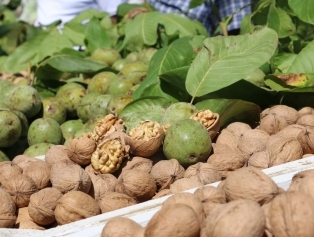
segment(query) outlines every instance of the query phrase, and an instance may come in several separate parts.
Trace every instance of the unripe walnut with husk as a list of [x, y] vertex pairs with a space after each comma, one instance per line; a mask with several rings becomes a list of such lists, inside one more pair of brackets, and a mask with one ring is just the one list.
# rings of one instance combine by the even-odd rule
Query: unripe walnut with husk
[[196, 188], [204, 185], [200, 182], [199, 181], [187, 178], [182, 178], [175, 181], [175, 182], [170, 185], [170, 192], [174, 194], [177, 193], [188, 190], [194, 188]]
[[189, 166], [186, 170], [184, 174], [184, 178], [187, 178], [195, 180], [205, 185], [206, 184], [208, 184], [216, 182], [221, 180], [221, 176], [218, 170], [212, 165], [208, 163], [205, 163], [199, 162], [194, 165]]
[[154, 180], [153, 176], [146, 172], [141, 170], [126, 170], [121, 173], [121, 174], [118, 179], [118, 183], [115, 189], [118, 192], [126, 194], [140, 202], [146, 201], [152, 198], [155, 194], [157, 190], [155, 179]]
[[178, 203], [171, 206], [167, 208], [162, 208], [156, 213], [154, 215], [150, 220], [145, 228], [144, 237], [174, 236], [179, 237], [199, 237], [201, 224], [199, 221], [199, 218], [193, 209], [189, 206], [184, 204]]
[[214, 139], [218, 133], [220, 129], [220, 118], [218, 113], [213, 113], [212, 111], [208, 110], [200, 110], [191, 116], [190, 119], [193, 119], [200, 122], [203, 126], [204, 125], [207, 130], [208, 131], [211, 138], [212, 139]]
[[99, 198], [98, 203], [102, 213], [105, 213], [120, 209], [126, 207], [131, 206], [137, 204], [137, 201], [133, 198], [123, 193], [115, 192], [107, 192]]
[[146, 121], [141, 121], [138, 125], [131, 129], [127, 136], [125, 137], [126, 141], [127, 144], [130, 145], [130, 153], [134, 155], [146, 157], [148, 157], [152, 155], [157, 152], [161, 145], [165, 135], [163, 130], [159, 123], [154, 121], [148, 120], [144, 120]]
[[184, 176], [185, 169], [179, 164], [178, 160], [174, 159], [169, 159], [171, 160], [163, 160], [159, 161], [152, 167], [151, 174], [156, 181], [157, 186], [159, 190], [166, 189], [170, 188], [170, 185], [177, 180], [183, 178]]
[[309, 237], [313, 236], [314, 230], [313, 220], [314, 218], [314, 203], [313, 199], [310, 195], [300, 192], [284, 192], [278, 195], [269, 203], [262, 206], [266, 217], [266, 228], [265, 232], [267, 237], [280, 236], [284, 237], [297, 236]]
[[18, 174], [20, 175], [17, 175], [13, 178], [8, 179], [4, 178], [0, 175], [0, 187], [7, 191], [10, 194], [16, 205], [19, 208], [28, 206], [30, 198], [30, 196], [34, 193], [38, 191], [37, 187], [33, 180], [29, 177], [23, 174]]
[[0, 201], [1, 199], [0, 206], [0, 228], [10, 228], [14, 225], [17, 218], [16, 213], [16, 205], [15, 203], [8, 192], [1, 188], [0, 189]]
[[265, 225], [265, 218], [263, 210], [259, 204], [253, 201], [249, 200], [236, 200], [228, 203], [217, 206], [213, 209], [207, 217], [205, 221], [205, 225], [201, 231], [201, 236], [222, 237], [236, 236], [247, 237], [262, 237], [264, 233]]
[[61, 225], [66, 224], [87, 218], [100, 214], [101, 212], [100, 208], [97, 202], [91, 197], [87, 194], [83, 192], [79, 191], [70, 191], [62, 196], [62, 197], [58, 199], [56, 207], [54, 212], [57, 223]]
[[131, 219], [124, 217], [114, 217], [109, 220], [106, 224], [101, 233], [101, 237], [143, 237], [144, 235], [144, 231], [145, 229], [139, 224]]
[[37, 160], [39, 161], [34, 162], [30, 165], [25, 168], [24, 167], [23, 174], [26, 175], [32, 179], [36, 185], [38, 189], [38, 190], [51, 186], [50, 177], [50, 169], [48, 165], [45, 161]]
[[68, 157], [74, 162], [82, 166], [83, 166], [87, 165], [91, 163], [91, 157], [93, 153], [96, 149], [96, 142], [89, 133], [86, 133], [81, 136], [71, 139], [67, 144]]
[[97, 172], [102, 173], [112, 173], [118, 170], [119, 169], [124, 158], [127, 158], [129, 155], [129, 146], [125, 144], [123, 138], [122, 138], [118, 136], [112, 138], [108, 137], [102, 141], [98, 144], [96, 149], [92, 155], [91, 160], [91, 164], [92, 166]]
[[54, 188], [45, 188], [31, 195], [28, 210], [30, 216], [34, 222], [40, 225], [47, 225], [51, 224], [55, 222], [55, 218], [54, 211], [57, 204], [58, 199], [62, 197], [62, 194], [58, 189]]
[[112, 114], [109, 114], [97, 122], [92, 133], [92, 135], [93, 139], [97, 142], [101, 140], [106, 136], [114, 132], [118, 131], [123, 132], [125, 131], [124, 122], [116, 116]]
[[236, 170], [229, 174], [225, 181], [224, 187], [223, 188], [225, 192], [227, 201], [231, 201], [241, 199], [246, 199], [258, 202], [258, 203], [263, 204], [268, 202], [272, 200], [275, 196], [279, 194], [280, 190], [276, 183], [268, 176], [262, 171], [257, 168], [253, 167], [243, 167], [243, 168]]

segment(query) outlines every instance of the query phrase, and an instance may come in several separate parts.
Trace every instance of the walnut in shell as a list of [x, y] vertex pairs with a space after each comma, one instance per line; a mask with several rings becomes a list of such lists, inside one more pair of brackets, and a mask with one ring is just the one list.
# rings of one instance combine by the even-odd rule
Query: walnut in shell
[[199, 162], [195, 164], [188, 167], [185, 172], [184, 174], [184, 178], [187, 178], [195, 180], [205, 185], [206, 184], [208, 184], [216, 182], [221, 180], [221, 176], [217, 168], [212, 165], [208, 163], [205, 163]]
[[92, 184], [92, 186], [90, 192], [89, 192], [93, 198], [97, 201], [104, 195], [109, 192], [114, 192], [115, 190], [115, 186], [116, 186], [118, 181], [116, 177], [111, 174], [98, 174], [91, 178]]
[[14, 177], [15, 178], [6, 179], [0, 176], [0, 187], [2, 188], [10, 194], [17, 207], [19, 207], [19, 208], [28, 206], [30, 200], [30, 196], [38, 190], [36, 185], [33, 180], [29, 177], [23, 174], [19, 174]]
[[50, 177], [50, 169], [48, 165], [45, 161], [38, 160], [38, 161], [32, 163], [32, 165], [30, 165], [24, 168], [23, 173], [25, 175], [26, 175], [32, 179], [36, 185], [38, 189], [38, 190], [51, 186]]
[[107, 138], [102, 141], [98, 144], [96, 149], [92, 155], [91, 160], [92, 167], [98, 172], [101, 173], [112, 173], [118, 170], [120, 167], [123, 159], [128, 157], [129, 155], [129, 146], [125, 144], [122, 138], [120, 137], [116, 137], [112, 138]]
[[294, 175], [287, 191], [297, 191], [306, 193], [314, 197], [314, 194], [312, 186], [314, 178], [314, 169], [308, 169], [310, 170], [305, 170], [301, 171]]
[[271, 154], [269, 150], [267, 149], [266, 149], [262, 151], [255, 152], [251, 155], [248, 161], [248, 166], [251, 166], [260, 169], [265, 169], [270, 167], [270, 160]]
[[225, 193], [227, 201], [231, 201], [241, 199], [245, 199], [255, 201], [261, 204], [267, 203], [272, 199], [279, 193], [279, 189], [276, 183], [268, 176], [262, 171], [257, 168], [253, 167], [244, 167], [229, 174], [225, 181], [224, 188]]
[[81, 191], [87, 193], [89, 192], [91, 185], [91, 180], [89, 176], [85, 170], [75, 163], [74, 165], [70, 165], [65, 167], [61, 169], [56, 172], [52, 173], [50, 178], [52, 185], [52, 187], [56, 188], [62, 192], [63, 194], [73, 190]]
[[180, 203], [169, 206], [169, 208], [162, 208], [156, 213], [154, 215], [150, 220], [147, 225], [144, 233], [144, 237], [174, 236], [179, 237], [199, 237], [201, 224], [197, 215], [193, 209], [189, 206], [184, 204], [178, 204]]
[[137, 232], [141, 232], [145, 229], [139, 224], [131, 219], [124, 217], [114, 217], [109, 220], [106, 224], [102, 230], [101, 235], [101, 237], [140, 237], [140, 235], [137, 235]]
[[294, 192], [284, 192], [276, 196], [269, 204], [263, 205], [263, 209], [266, 217], [266, 233], [268, 237], [281, 236], [283, 237], [298, 236], [308, 237], [313, 236], [314, 230], [313, 220], [314, 218], [314, 202], [311, 196], [301, 192]]
[[145, 171], [148, 173], [150, 173], [152, 169], [153, 165], [153, 161], [150, 159], [137, 156], [135, 156], [128, 160], [126, 164], [122, 169], [122, 171], [132, 169], [137, 169]]
[[45, 160], [48, 164], [51, 167], [53, 164], [58, 163], [62, 160], [70, 160], [68, 156], [68, 154], [67, 147], [63, 145], [52, 145], [47, 151], [45, 155]]
[[[235, 134], [230, 131], [226, 129], [223, 129], [217, 137], [216, 142], [215, 144], [220, 145], [225, 145], [234, 150], [238, 151], [237, 142], [238, 144], [238, 139], [239, 139]], [[214, 144], [213, 142], [212, 145]]]
[[18, 175], [22, 174], [23, 170], [15, 163], [11, 161], [4, 161], [0, 162], [0, 176], [4, 177], [2, 178], [10, 179], [15, 176]]
[[170, 192], [174, 194], [191, 189], [196, 188], [202, 186], [203, 186], [203, 184], [196, 180], [191, 179], [187, 178], [182, 178], [175, 181], [175, 182], [170, 185]]
[[38, 159], [27, 155], [22, 154], [20, 155], [15, 156], [12, 160], [12, 162], [18, 165], [22, 170], [28, 166], [29, 165], [36, 161], [38, 161]]
[[224, 204], [220, 205], [214, 208], [211, 212], [207, 217], [205, 221], [205, 225], [201, 232], [201, 236], [222, 237], [238, 236], [245, 237], [262, 237], [264, 233], [265, 225], [265, 217], [262, 209], [259, 204], [253, 201], [249, 200], [237, 200]]
[[314, 114], [314, 109], [311, 107], [307, 106], [305, 107], [304, 107], [299, 110], [298, 109], [299, 118], [303, 116], [304, 115], [310, 114]]
[[230, 132], [234, 134], [237, 138], [240, 138], [244, 133], [245, 131], [253, 129], [248, 124], [241, 122], [233, 122], [229, 124], [225, 129]]
[[160, 147], [164, 138], [165, 134], [160, 124], [157, 122], [149, 120], [144, 120], [146, 121], [141, 121], [138, 125], [131, 129], [127, 136], [125, 137], [126, 141], [126, 142], [130, 147], [130, 153], [137, 156], [148, 157], [152, 155], [157, 152], [157, 151]]
[[53, 173], [57, 172], [61, 169], [71, 165], [78, 165], [76, 164], [72, 161], [69, 159], [65, 159], [58, 162], [59, 163], [54, 163], [50, 168], [50, 177], [55, 175]]
[[16, 205], [15, 203], [8, 192], [1, 188], [0, 189], [0, 201], [1, 199], [0, 206], [0, 228], [12, 228], [15, 223], [17, 218], [16, 213]]
[[51, 224], [55, 222], [55, 218], [54, 211], [56, 207], [58, 199], [62, 197], [62, 193], [57, 189], [55, 188], [49, 187], [44, 189], [43, 189], [31, 195], [30, 200], [30, 202], [28, 208], [29, 215], [35, 223], [39, 224], [40, 225], [47, 225]]
[[154, 199], [166, 196], [171, 194], [170, 189], [162, 189], [162, 190], [155, 194], [152, 198], [153, 199]]
[[212, 140], [215, 138], [218, 133], [220, 129], [220, 118], [218, 113], [213, 113], [212, 111], [208, 110], [200, 110], [191, 116], [190, 119], [193, 119], [200, 122], [203, 126], [204, 125], [208, 132]]
[[263, 121], [263, 118], [271, 114], [274, 115], [282, 117], [286, 120], [287, 124], [295, 124], [299, 117], [298, 111], [291, 107], [284, 105], [276, 105], [262, 111], [261, 114], [261, 118]]
[[87, 194], [83, 192], [79, 191], [70, 191], [62, 196], [62, 197], [58, 199], [56, 207], [54, 212], [57, 223], [61, 225], [73, 222], [94, 216], [95, 216], [101, 213], [98, 203], [91, 197]]
[[239, 140], [237, 145], [243, 156], [246, 162], [247, 162], [251, 155], [256, 152], [264, 150], [266, 147], [265, 143], [262, 140], [255, 138], [250, 137], [249, 135], [245, 136], [243, 135]]
[[156, 184], [155, 180], [152, 175], [144, 171], [134, 169], [136, 170], [127, 170], [122, 172], [118, 179], [118, 183], [115, 189], [118, 192], [123, 193], [135, 199], [140, 202], [146, 201], [152, 198], [155, 194], [157, 190]]
[[137, 201], [133, 198], [125, 194], [116, 192], [108, 192], [103, 195], [102, 195], [98, 201], [98, 203], [102, 213], [110, 212], [118, 209], [133, 205], [137, 204]]
[[157, 186], [160, 190], [164, 189], [168, 189], [172, 183], [179, 179], [184, 177], [184, 175], [185, 169], [179, 164], [178, 160], [174, 159], [169, 159], [171, 160], [163, 160], [159, 161], [152, 167], [151, 174], [156, 181]]
[[88, 134], [84, 134], [84, 135], [71, 139], [67, 144], [67, 148], [68, 156], [72, 161], [82, 166], [89, 165], [91, 162], [91, 157], [93, 153], [96, 149], [96, 143], [94, 139]]
[[284, 128], [289, 125], [289, 124], [285, 118], [279, 115], [270, 113], [263, 117], [262, 118], [260, 122], [259, 129], [263, 130], [269, 134], [272, 135], [277, 133]]
[[305, 126], [314, 127], [314, 114], [307, 114], [309, 115], [304, 115], [298, 119], [296, 123], [300, 125]]
[[314, 127], [310, 127], [308, 125], [305, 129], [305, 131], [302, 131], [298, 136], [298, 142], [299, 140], [301, 144], [304, 151], [304, 153], [314, 153]]

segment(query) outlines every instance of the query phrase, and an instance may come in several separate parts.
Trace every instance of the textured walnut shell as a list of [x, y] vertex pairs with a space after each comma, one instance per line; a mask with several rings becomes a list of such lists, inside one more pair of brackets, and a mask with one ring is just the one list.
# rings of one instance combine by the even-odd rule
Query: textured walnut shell
[[255, 152], [251, 155], [248, 161], [248, 166], [251, 166], [260, 169], [265, 169], [270, 167], [270, 160], [271, 154], [269, 150], [267, 149], [266, 149], [262, 151]]
[[153, 199], [155, 199], [166, 196], [171, 194], [170, 189], [162, 189], [162, 190], [155, 194], [152, 198]]
[[252, 129], [245, 131], [242, 136], [243, 137], [248, 137], [260, 140], [261, 141], [265, 144], [266, 144], [267, 140], [268, 139], [270, 135], [266, 132], [260, 129]]
[[56, 188], [62, 192], [63, 194], [73, 190], [81, 191], [87, 193], [89, 192], [91, 185], [91, 180], [87, 172], [78, 165], [74, 164], [74, 165], [67, 166], [61, 169], [57, 172], [52, 173], [50, 178], [52, 185], [52, 187]]
[[1, 199], [0, 206], [0, 228], [12, 228], [15, 223], [17, 218], [16, 213], [16, 205], [15, 203], [8, 192], [1, 188], [0, 189], [0, 201]]
[[270, 114], [279, 116], [284, 118], [287, 122], [287, 124], [295, 124], [299, 117], [298, 111], [291, 107], [284, 105], [276, 105], [262, 111], [261, 114], [261, 119], [262, 119], [268, 115]]
[[23, 173], [25, 175], [26, 175], [32, 179], [36, 185], [38, 189], [38, 190], [51, 186], [50, 177], [50, 168], [46, 162], [38, 160], [38, 161], [32, 163], [32, 165], [30, 165], [24, 168]]
[[164, 189], [168, 189], [172, 183], [179, 179], [184, 177], [184, 175], [185, 169], [179, 163], [176, 159], [171, 159], [169, 160], [163, 160], [159, 161], [152, 167], [151, 174], [156, 181], [157, 186], [160, 190]]
[[225, 194], [222, 190], [212, 186], [205, 186], [199, 188], [194, 192], [194, 196], [200, 200], [203, 205], [203, 208], [205, 216], [207, 217], [213, 208], [218, 205], [226, 203], [226, 199]]
[[297, 139], [289, 138], [283, 138], [276, 141], [271, 145], [270, 144], [267, 148], [270, 152], [271, 153], [270, 160], [270, 167], [286, 163], [292, 161], [297, 160], [301, 158], [303, 154], [303, 150], [301, 145], [299, 141]]
[[22, 207], [28, 206], [30, 200], [30, 196], [37, 191], [37, 187], [33, 180], [29, 177], [25, 175], [21, 174], [18, 175], [17, 174], [14, 178], [6, 179], [5, 179], [0, 176], [0, 187], [7, 191], [11, 196], [15, 203], [17, 207], [21, 208]]
[[311, 107], [304, 107], [299, 110], [298, 111], [299, 117], [302, 117], [303, 115], [312, 114], [314, 115], [314, 109]]
[[98, 215], [101, 211], [97, 202], [91, 197], [87, 194], [83, 192], [79, 191], [70, 191], [62, 196], [62, 197], [58, 199], [56, 207], [54, 212], [57, 223], [61, 225], [69, 223], [87, 218]]
[[266, 144], [261, 140], [256, 138], [250, 137], [248, 134], [247, 136], [243, 135], [239, 140], [237, 145], [243, 156], [246, 161], [247, 162], [251, 155], [256, 152], [264, 150], [266, 148]]
[[233, 150], [234, 150], [238, 151], [237, 142], [238, 144], [239, 137], [238, 137], [232, 132], [226, 129], [223, 129], [217, 137], [215, 144], [219, 145], [223, 145], [227, 146]]
[[246, 199], [258, 202], [258, 203], [263, 204], [268, 202], [272, 199], [279, 193], [279, 189], [276, 183], [268, 176], [260, 170], [254, 167], [244, 167], [229, 174], [225, 181], [224, 188], [225, 193], [227, 201], [231, 201], [241, 199]]
[[260, 122], [259, 129], [263, 130], [269, 134], [272, 135], [277, 133], [284, 128], [289, 125], [289, 124], [285, 118], [279, 115], [270, 113], [272, 114], [268, 114], [261, 119]]
[[50, 168], [50, 177], [55, 175], [54, 174], [54, 173], [59, 171], [61, 169], [71, 165], [78, 165], [76, 164], [72, 161], [69, 159], [65, 159], [58, 162], [59, 163], [54, 163]]
[[216, 182], [221, 180], [221, 176], [219, 172], [216, 167], [208, 163], [205, 163], [199, 162], [195, 164], [188, 167], [186, 170], [184, 174], [184, 178], [187, 178], [195, 180], [205, 185], [206, 184], [208, 184]]
[[140, 124], [131, 129], [131, 130], [127, 136], [125, 136], [126, 144], [130, 145], [130, 153], [137, 156], [148, 157], [152, 155], [157, 152], [157, 150], [161, 147], [165, 134], [162, 128], [159, 123], [152, 121], [147, 120], [145, 121], [141, 121]]
[[101, 235], [101, 237], [136, 237], [136, 233], [143, 230], [144, 229], [141, 225], [131, 219], [124, 217], [112, 217], [106, 224], [102, 230]]
[[212, 144], [214, 152], [208, 159], [207, 162], [208, 163], [215, 167], [220, 173], [222, 178], [223, 178], [227, 177], [229, 173], [244, 166], [246, 162], [243, 155], [242, 154], [239, 150], [234, 150], [227, 145], [219, 144]]
[[18, 175], [22, 174], [23, 170], [15, 163], [11, 161], [4, 161], [0, 162], [0, 176], [4, 177], [2, 178], [10, 179], [15, 176]]
[[56, 207], [57, 203], [57, 202], [62, 196], [62, 194], [58, 189], [49, 187], [41, 190], [31, 195], [28, 210], [30, 216], [34, 222], [40, 225], [47, 225], [51, 224], [55, 222], [55, 218], [54, 211]]
[[182, 178], [175, 181], [175, 182], [170, 185], [170, 192], [174, 194], [187, 190], [195, 188], [202, 186], [203, 186], [203, 184], [195, 180], [194, 180], [187, 178]]
[[309, 195], [305, 194], [301, 192], [285, 192], [276, 196], [271, 202], [266, 205], [263, 205], [263, 209], [266, 217], [266, 233], [268, 237], [273, 237], [277, 236], [284, 237], [300, 236], [307, 237], [313, 236], [314, 230], [314, 225], [312, 224], [314, 217], [314, 205], [313, 198]]
[[189, 118], [192, 119], [193, 119], [199, 122], [205, 127], [209, 134], [212, 140], [215, 138], [218, 133], [220, 129], [220, 117], [218, 113], [213, 113], [212, 111], [208, 110], [201, 110], [199, 111], [198, 111]]
[[311, 195], [313, 198], [314, 196], [314, 194], [312, 186], [313, 186], [314, 174], [314, 169], [310, 169], [308, 170], [304, 170], [299, 172], [294, 175], [287, 191], [297, 191], [304, 192]]
[[12, 162], [18, 165], [22, 170], [34, 162], [38, 161], [38, 159], [27, 155], [21, 154], [23, 155], [18, 155], [13, 158]]
[[162, 208], [171, 208], [172, 205], [177, 204], [182, 204], [187, 205], [193, 209], [197, 215], [199, 220], [199, 223], [203, 223], [203, 222], [205, 218], [205, 214], [203, 209], [202, 202], [194, 195], [190, 193], [184, 192], [180, 193], [177, 193], [166, 199], [162, 206]]
[[241, 122], [232, 122], [234, 123], [230, 123], [225, 129], [230, 132], [234, 134], [237, 138], [240, 138], [247, 130], [251, 130], [252, 128], [248, 124]]
[[93, 153], [96, 149], [96, 144], [95, 140], [90, 137], [86, 135], [84, 135], [71, 139], [67, 144], [67, 150], [69, 159], [70, 159], [74, 162], [82, 166], [83, 166], [87, 165], [91, 163], [91, 157]]
[[150, 220], [147, 225], [144, 233], [144, 237], [174, 236], [179, 237], [199, 237], [201, 223], [200, 223], [197, 215], [193, 209], [187, 205], [181, 204], [175, 204], [168, 208], [162, 208], [156, 213], [154, 215]]
[[298, 135], [298, 139], [300, 142], [304, 151], [304, 153], [314, 153], [314, 127], [309, 127], [308, 125], [305, 129], [305, 131], [303, 131]]
[[150, 173], [152, 169], [153, 165], [153, 161], [147, 158], [139, 157], [140, 156], [137, 156], [133, 157], [129, 160], [128, 160], [126, 164], [122, 169], [124, 172], [124, 170], [137, 169], [145, 171], [148, 173]]
[[222, 237], [238, 236], [245, 237], [262, 237], [264, 233], [265, 225], [265, 217], [262, 209], [259, 204], [253, 201], [249, 200], [236, 200], [216, 207], [211, 211], [210, 215], [206, 218], [205, 223], [201, 236]]
[[62, 160], [70, 160], [68, 156], [68, 154], [67, 147], [63, 145], [52, 145], [47, 151], [45, 155], [45, 160], [48, 164], [51, 167], [53, 164], [58, 163]]
[[117, 185], [118, 181], [116, 177], [111, 174], [98, 174], [100, 175], [95, 175], [92, 179], [91, 177], [92, 185], [90, 192], [89, 192], [93, 198], [97, 201], [104, 195], [109, 192], [114, 192], [115, 190], [115, 186]]
[[307, 114], [309, 115], [304, 115], [298, 119], [296, 123], [300, 125], [305, 126], [314, 127], [314, 114]]
[[300, 133], [301, 132], [305, 130], [304, 126], [297, 124], [291, 124], [284, 128], [276, 134], [282, 136], [282, 137], [291, 138], [297, 138]]
[[152, 198], [155, 194], [157, 190], [155, 179], [154, 180], [153, 176], [146, 172], [141, 170], [127, 170], [122, 172], [118, 179], [118, 183], [115, 189], [118, 192], [123, 193], [135, 199], [140, 202], [146, 201]]
[[133, 205], [137, 204], [137, 201], [133, 198], [125, 194], [116, 192], [108, 192], [99, 198], [98, 203], [102, 213], [110, 212], [118, 209]]

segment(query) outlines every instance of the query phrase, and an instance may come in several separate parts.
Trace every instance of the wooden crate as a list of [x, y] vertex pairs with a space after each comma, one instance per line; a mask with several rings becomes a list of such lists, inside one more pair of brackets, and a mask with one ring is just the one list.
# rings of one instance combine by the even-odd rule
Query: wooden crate
[[[102, 230], [108, 220], [117, 216], [122, 216], [130, 218], [134, 220], [143, 226], [145, 226], [152, 216], [160, 209], [162, 204], [170, 195], [163, 197], [114, 211], [89, 218], [43, 231], [35, 230], [4, 229], [0, 229], [0, 237], [65, 237], [63, 236], [72, 237], [76, 236], [93, 237], [99, 237]], [[310, 156], [302, 159], [266, 169], [262, 170], [268, 175], [281, 187], [286, 190], [290, 185], [293, 175], [303, 170], [314, 169], [314, 156]], [[196, 188], [185, 191], [192, 193], [196, 190]], [[219, 182], [207, 185], [217, 186]]]

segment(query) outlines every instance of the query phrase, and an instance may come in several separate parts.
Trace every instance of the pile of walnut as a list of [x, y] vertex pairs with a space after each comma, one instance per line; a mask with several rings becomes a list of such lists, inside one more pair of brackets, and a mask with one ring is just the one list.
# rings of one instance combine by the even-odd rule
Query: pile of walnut
[[[3, 204], [0, 208], [0, 228], [47, 229], [118, 209], [170, 194], [174, 194], [225, 179], [234, 173], [233, 171], [246, 166], [254, 166], [261, 169], [302, 158], [306, 154], [312, 154], [314, 150], [314, 113], [312, 108], [304, 108], [298, 111], [285, 106], [278, 105], [262, 112], [260, 126], [253, 129], [246, 124], [237, 122], [228, 125], [213, 141], [213, 152], [206, 163], [198, 163], [185, 169], [174, 159], [168, 160], [163, 156], [161, 148], [166, 128], [153, 121], [143, 121], [137, 126], [126, 133], [123, 121], [112, 115], [108, 115], [99, 121], [92, 132], [73, 139], [65, 145], [55, 145], [48, 150], [43, 161], [24, 155], [18, 155], [13, 160], [0, 163], [0, 193], [3, 193]], [[218, 131], [217, 123], [213, 123], [215, 129], [208, 132]]]
[[182, 192], [171, 196], [162, 204], [161, 209], [154, 214], [145, 227], [143, 227], [136, 222], [125, 217], [117, 217], [110, 219], [102, 229], [101, 237], [162, 237], [166, 236], [187, 237], [228, 237], [232, 236], [243, 237], [272, 237], [276, 236], [305, 237], [312, 237], [314, 232], [314, 193], [312, 188], [314, 180], [314, 169], [302, 171], [296, 174], [293, 178], [289, 187], [286, 191], [281, 188], [268, 176], [257, 168], [253, 167], [244, 167], [233, 172], [223, 181], [216, 187], [208, 185], [198, 188], [194, 193]]

